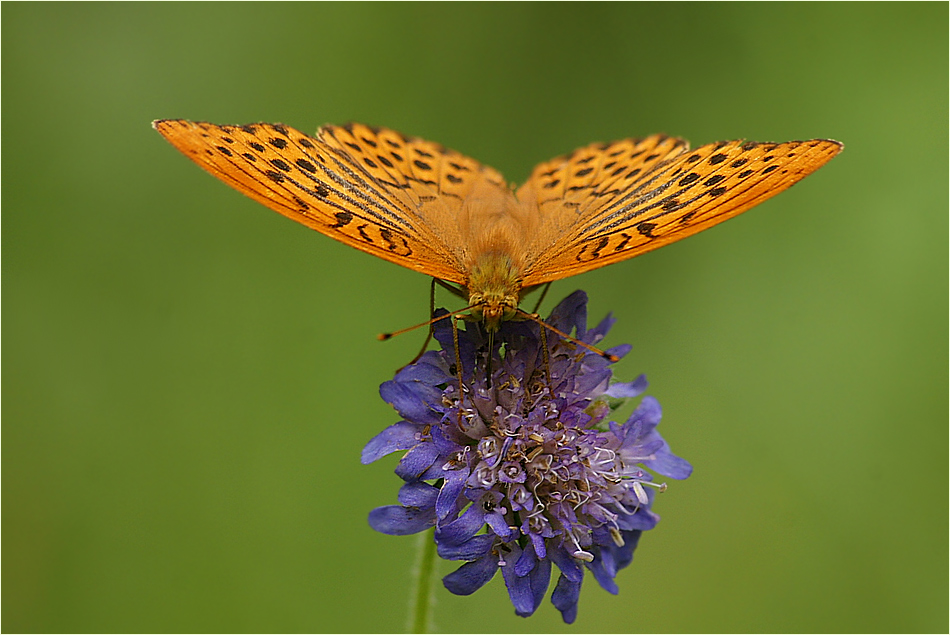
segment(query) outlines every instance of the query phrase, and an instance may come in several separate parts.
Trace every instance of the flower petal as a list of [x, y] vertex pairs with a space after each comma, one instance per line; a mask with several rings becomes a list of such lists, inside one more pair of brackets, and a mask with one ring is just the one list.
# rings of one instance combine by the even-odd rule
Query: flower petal
[[645, 507], [641, 507], [634, 514], [622, 515], [617, 518], [617, 523], [622, 530], [640, 530], [640, 531], [653, 529], [659, 521], [659, 516]]
[[411, 535], [435, 525], [435, 516], [433, 508], [423, 509], [396, 505], [379, 507], [371, 511], [369, 515], [369, 525], [378, 532], [390, 535]]
[[551, 599], [552, 604], [562, 613], [562, 618], [565, 623], [570, 624], [575, 621], [577, 614], [577, 605], [582, 584], [582, 578], [575, 581], [569, 578], [562, 573], [559, 577], [556, 587], [552, 594]]
[[497, 512], [492, 512], [484, 515], [485, 521], [495, 534], [500, 537], [503, 541], [507, 541], [513, 538], [514, 531], [507, 523], [503, 515]]
[[662, 416], [662, 409], [658, 401], [653, 396], [646, 396], [630, 416], [624, 426], [630, 430], [636, 430], [638, 438], [643, 438], [659, 424]]
[[642, 374], [631, 382], [620, 382], [612, 384], [605, 392], [605, 395], [616, 398], [629, 398], [636, 397], [643, 393], [648, 386], [646, 375]]
[[584, 570], [579, 564], [577, 560], [570, 555], [561, 545], [554, 548], [550, 548], [548, 552], [552, 561], [560, 570], [563, 576], [567, 578], [571, 581], [579, 584], [583, 580]]
[[684, 479], [690, 476], [693, 469], [691, 464], [684, 459], [675, 455], [671, 452], [668, 444], [664, 440], [661, 448], [654, 452], [655, 459], [645, 460], [641, 464], [662, 475], [679, 480]]
[[467, 466], [462, 469], [445, 471], [445, 481], [438, 495], [438, 499], [436, 503], [436, 512], [439, 519], [443, 519], [457, 507], [458, 499], [464, 488], [469, 475], [469, 470]]
[[600, 586], [610, 593], [615, 595], [620, 592], [614, 578], [617, 572], [614, 561], [613, 555], [608, 549], [602, 548], [592, 548], [595, 557], [593, 561], [587, 564]]
[[438, 540], [438, 535], [436, 536], [437, 544], [437, 554], [444, 559], [453, 560], [463, 560], [474, 561], [484, 556], [491, 551], [495, 541], [495, 536], [490, 534], [480, 534], [460, 544], [447, 544]]
[[427, 386], [419, 382], [401, 382], [393, 380], [382, 383], [379, 392], [382, 399], [394, 407], [401, 416], [415, 423], [432, 424], [438, 423], [442, 417], [442, 413], [434, 410], [431, 405], [441, 402], [441, 391], [433, 386]]
[[533, 598], [533, 612], [539, 607], [542, 602], [550, 584], [551, 574], [551, 561], [547, 559], [543, 559], [538, 562], [536, 567], [528, 574]]
[[632, 346], [629, 344], [621, 344], [614, 347], [607, 349], [606, 352], [619, 358], [623, 358], [632, 350]]
[[535, 610], [533, 594], [529, 577], [517, 575], [515, 564], [521, 556], [521, 549], [515, 544], [512, 549], [512, 553], [506, 558], [507, 565], [500, 568], [502, 572], [509, 595], [517, 615], [524, 617], [531, 615]]
[[438, 457], [438, 452], [432, 443], [420, 442], [409, 450], [400, 461], [395, 470], [396, 474], [407, 481], [418, 480], [420, 476], [433, 464]]
[[602, 383], [606, 384], [607, 380], [611, 377], [612, 372], [609, 368], [601, 369], [585, 373], [576, 379], [574, 386], [574, 392], [581, 395], [588, 395]]
[[531, 572], [537, 564], [538, 560], [533, 547], [529, 547], [522, 550], [521, 554], [514, 566], [515, 574], [521, 578]]
[[625, 568], [632, 562], [634, 551], [637, 546], [642, 533], [638, 530], [621, 532], [624, 540], [624, 547], [616, 547], [618, 554], [615, 556], [618, 570]]
[[569, 334], [576, 327], [576, 338], [583, 339], [586, 332], [587, 304], [587, 294], [581, 290], [577, 290], [568, 296], [555, 307], [546, 321], [553, 326]]
[[599, 324], [587, 332], [584, 338], [585, 343], [595, 344], [605, 337], [616, 321], [612, 314], [608, 314]]
[[441, 358], [436, 351], [427, 351], [418, 362], [409, 365], [400, 370], [393, 379], [399, 383], [418, 382], [428, 386], [435, 386], [450, 381], [453, 377], [447, 373], [440, 363]]
[[401, 421], [388, 427], [368, 442], [361, 452], [361, 464], [369, 464], [395, 451], [409, 449], [420, 442], [420, 433], [423, 426], [405, 421]]
[[485, 512], [478, 503], [473, 503], [460, 517], [448, 523], [440, 525], [437, 530], [436, 540], [441, 544], [458, 545], [467, 541], [477, 533], [485, 524]]
[[490, 553], [474, 561], [465, 563], [453, 572], [445, 576], [442, 581], [447, 590], [456, 595], [468, 595], [473, 593], [489, 581], [494, 576], [498, 569], [498, 557]]
[[400, 488], [398, 495], [398, 499], [401, 504], [409, 507], [430, 508], [434, 506], [439, 492], [437, 488], [424, 482], [415, 481], [406, 483]]

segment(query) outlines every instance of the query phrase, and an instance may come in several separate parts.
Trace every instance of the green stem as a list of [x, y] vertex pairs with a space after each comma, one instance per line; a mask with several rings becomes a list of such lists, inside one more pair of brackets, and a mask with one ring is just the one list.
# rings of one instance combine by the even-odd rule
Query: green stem
[[433, 596], [432, 592], [435, 567], [436, 544], [434, 538], [434, 530], [431, 529], [420, 534], [418, 538], [418, 553], [416, 565], [414, 569], [414, 588], [411, 601], [409, 625], [411, 633], [429, 633], [431, 627]]

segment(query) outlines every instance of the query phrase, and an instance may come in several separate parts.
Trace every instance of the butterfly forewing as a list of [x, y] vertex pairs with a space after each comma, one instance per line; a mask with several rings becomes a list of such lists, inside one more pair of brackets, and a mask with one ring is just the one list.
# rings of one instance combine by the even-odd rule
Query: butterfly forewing
[[[384, 161], [366, 162], [369, 155], [337, 141], [344, 133], [353, 139], [352, 133], [343, 128], [332, 127], [313, 137], [279, 124], [254, 124], [242, 126], [222, 126], [178, 120], [164, 120], [153, 123], [154, 127], [184, 154], [224, 182], [275, 211], [337, 240], [390, 261], [449, 281], [464, 282], [464, 274], [457, 259], [433, 233], [432, 229], [417, 214], [419, 197], [438, 196], [438, 188], [424, 184], [409, 167], [403, 174], [392, 159], [392, 172]], [[403, 140], [397, 132], [380, 131], [384, 138]], [[367, 128], [377, 146], [376, 133]], [[369, 145], [360, 134], [360, 144]]]
[[[653, 136], [644, 141], [670, 148], [665, 155], [659, 152], [635, 155], [629, 150], [616, 156], [629, 158], [627, 172], [619, 172], [620, 164], [595, 171], [599, 179], [577, 182], [587, 194], [579, 203], [568, 188], [559, 200], [539, 198], [542, 220], [537, 242], [529, 247], [523, 285], [530, 286], [558, 279], [627, 259], [691, 235], [734, 216], [780, 192], [822, 166], [840, 151], [841, 143], [824, 140], [771, 144], [737, 141], [710, 144], [689, 152], [686, 145], [663, 146], [669, 139]], [[550, 169], [543, 163], [518, 193], [544, 192], [551, 181]], [[595, 152], [588, 162], [604, 166], [616, 143]], [[585, 178], [576, 160], [570, 160], [562, 167], [568, 177]]]

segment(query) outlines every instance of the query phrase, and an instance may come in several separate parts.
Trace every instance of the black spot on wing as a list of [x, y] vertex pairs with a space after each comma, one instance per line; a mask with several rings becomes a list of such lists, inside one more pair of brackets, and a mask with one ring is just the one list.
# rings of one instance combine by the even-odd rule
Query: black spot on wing
[[678, 182], [678, 186], [684, 187], [693, 183], [702, 177], [698, 174], [694, 172], [686, 175]]
[[308, 171], [306, 172], [315, 173], [317, 168], [310, 162], [304, 159], [300, 158], [295, 161], [296, 165], [302, 169]]
[[609, 237], [605, 236], [600, 239], [597, 245], [591, 253], [591, 258], [596, 258], [600, 257], [600, 253], [609, 243]]
[[650, 238], [655, 238], [655, 236], [651, 233], [653, 229], [655, 229], [657, 225], [656, 223], [646, 222], [645, 221], [639, 223], [635, 226], [638, 231], [643, 235]]
[[337, 228], [344, 227], [352, 221], [353, 217], [352, 213], [346, 212], [337, 212], [335, 216], [337, 223], [329, 227], [333, 228]]

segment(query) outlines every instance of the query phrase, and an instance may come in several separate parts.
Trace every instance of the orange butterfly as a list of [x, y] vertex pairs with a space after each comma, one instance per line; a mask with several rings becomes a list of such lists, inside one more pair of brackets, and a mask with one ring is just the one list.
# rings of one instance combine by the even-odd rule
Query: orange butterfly
[[690, 151], [687, 141], [662, 135], [591, 145], [537, 166], [526, 183], [514, 191], [496, 170], [440, 145], [383, 128], [355, 124], [322, 127], [313, 137], [281, 124], [220, 125], [161, 119], [152, 126], [188, 157], [221, 180], [273, 210], [341, 242], [438, 279], [459, 284], [467, 295], [473, 316], [484, 321], [489, 330], [496, 330], [501, 321], [515, 316], [524, 293], [538, 285], [624, 260], [686, 237], [731, 218], [787, 188], [824, 165], [844, 147], [839, 142], [821, 139], [780, 143], [721, 141]]

